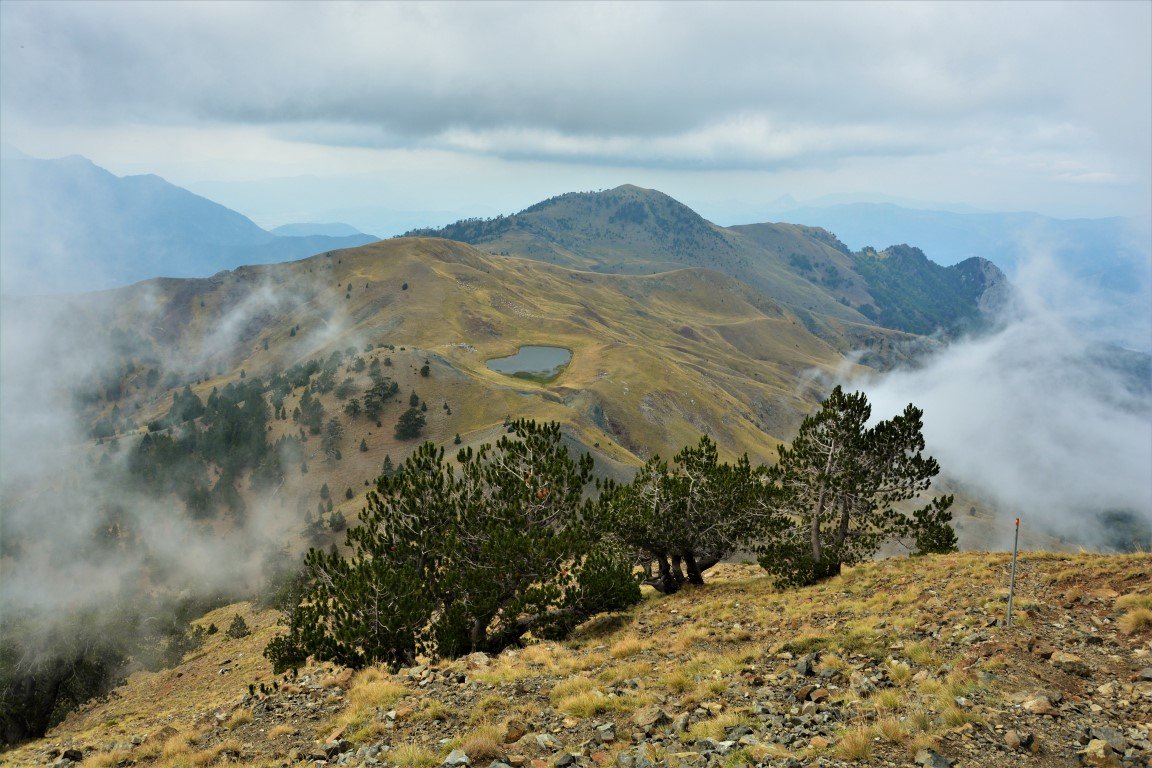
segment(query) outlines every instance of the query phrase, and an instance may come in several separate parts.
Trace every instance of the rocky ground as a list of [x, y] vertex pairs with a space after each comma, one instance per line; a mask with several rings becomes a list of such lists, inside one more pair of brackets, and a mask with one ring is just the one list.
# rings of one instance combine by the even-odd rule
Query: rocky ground
[[777, 592], [754, 566], [719, 566], [707, 586], [668, 597], [652, 595], [629, 613], [597, 618], [566, 643], [544, 643], [398, 671], [308, 668], [295, 677], [273, 677], [258, 653], [274, 630], [274, 615], [249, 612], [253, 637], [208, 645], [174, 671], [134, 677], [119, 693], [74, 715], [47, 738], [0, 756], [0, 761], [15, 765], [175, 766], [224, 764], [287, 765], [491, 766], [519, 768], [773, 766], [1148, 766], [1152, 764], [1152, 565], [1150, 556], [1028, 555], [1021, 561], [1014, 627], [1005, 627], [1007, 556], [967, 554], [869, 563], [813, 588]]

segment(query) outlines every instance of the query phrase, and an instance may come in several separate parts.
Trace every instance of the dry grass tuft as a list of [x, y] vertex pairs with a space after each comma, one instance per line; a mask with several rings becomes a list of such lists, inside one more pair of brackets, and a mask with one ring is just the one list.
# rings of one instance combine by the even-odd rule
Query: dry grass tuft
[[612, 658], [617, 659], [621, 659], [628, 658], [643, 652], [647, 647], [645, 643], [634, 637], [627, 637], [612, 645], [609, 651]]
[[275, 739], [287, 735], [293, 735], [298, 732], [295, 727], [286, 724], [282, 724], [276, 726], [269, 730], [267, 735], [269, 739]]
[[503, 731], [497, 726], [486, 726], [473, 730], [460, 745], [460, 749], [466, 753], [473, 765], [484, 765], [493, 761], [506, 759], [506, 752], [502, 744]]
[[1125, 634], [1132, 634], [1152, 630], [1152, 609], [1140, 607], [1136, 607], [1124, 614], [1118, 621], [1118, 626], [1121, 632]]
[[872, 756], [872, 751], [874, 734], [872, 729], [860, 727], [845, 731], [835, 746], [835, 753], [840, 759], [848, 761], [858, 761], [869, 760]]
[[1142, 608], [1152, 610], [1152, 594], [1129, 593], [1116, 598], [1115, 607], [1118, 610], [1125, 610], [1135, 608]]
[[438, 756], [427, 748], [413, 744], [407, 744], [395, 748], [388, 753], [389, 762], [401, 768], [432, 768], [440, 763]]
[[898, 717], [884, 717], [877, 721], [876, 726], [877, 733], [886, 741], [892, 743], [901, 743], [909, 738], [910, 734], [904, 723]]
[[254, 717], [251, 709], [236, 709], [232, 714], [224, 725], [230, 730], [234, 730], [253, 721]]

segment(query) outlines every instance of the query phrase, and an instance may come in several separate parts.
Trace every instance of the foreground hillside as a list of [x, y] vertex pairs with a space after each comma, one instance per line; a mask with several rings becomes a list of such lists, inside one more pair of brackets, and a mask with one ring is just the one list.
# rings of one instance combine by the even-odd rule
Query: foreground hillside
[[239, 604], [207, 614], [197, 623], [225, 628], [239, 613], [253, 632], [237, 640], [217, 631], [175, 669], [136, 674], [104, 700], [73, 713], [46, 737], [1, 756], [8, 765], [40, 765], [82, 757], [84, 766], [146, 766], [339, 764], [430, 768], [437, 765], [582, 766], [894, 765], [963, 766], [1144, 766], [1152, 757], [1152, 558], [1146, 555], [1117, 556], [1028, 554], [1021, 559], [1014, 627], [1001, 627], [1007, 595], [1008, 555], [972, 553], [869, 563], [812, 588], [781, 592], [755, 566], [720, 566], [708, 585], [667, 597], [653, 595], [627, 613], [592, 619], [569, 642], [533, 644], [490, 658], [482, 654], [398, 671], [310, 668], [276, 680], [260, 651], [276, 630], [276, 613]]

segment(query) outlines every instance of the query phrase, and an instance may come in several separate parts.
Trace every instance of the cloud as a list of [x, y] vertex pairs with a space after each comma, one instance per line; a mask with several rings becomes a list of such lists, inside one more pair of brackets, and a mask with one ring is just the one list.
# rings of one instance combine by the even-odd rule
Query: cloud
[[[1100, 295], [1089, 295], [1081, 284], [1078, 300], [1071, 304], [1066, 293], [1070, 283], [1041, 253], [1018, 274], [1018, 303], [998, 333], [946, 346], [918, 367], [856, 382], [867, 394], [878, 417], [899, 412], [909, 401], [924, 409], [924, 432], [929, 450], [940, 462], [945, 474], [990, 501], [1010, 517], [1021, 516], [1031, 528], [1090, 542], [1098, 513], [1123, 509], [1152, 526], [1152, 386], [1147, 355], [1128, 352], [1103, 343], [1084, 331], [1090, 317], [1111, 315]], [[1052, 310], [1052, 301], [1063, 302], [1061, 311]]]
[[25, 123], [89, 125], [222, 124], [259, 125], [297, 140], [344, 146], [418, 147], [557, 161], [697, 168], [765, 167], [873, 155], [908, 156], [933, 148], [988, 145], [1078, 159], [1087, 178], [1128, 177], [1147, 167], [1149, 122], [1148, 7], [1144, 4], [1074, 5], [742, 4], [181, 4], [5, 4], [0, 32], [2, 102], [5, 113]]

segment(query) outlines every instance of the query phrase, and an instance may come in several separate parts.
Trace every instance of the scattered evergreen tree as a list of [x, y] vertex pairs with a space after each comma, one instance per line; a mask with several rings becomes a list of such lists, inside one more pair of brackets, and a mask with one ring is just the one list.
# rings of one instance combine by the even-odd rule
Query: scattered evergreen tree
[[308, 580], [304, 595], [288, 616], [288, 633], [272, 641], [265, 651], [277, 672], [300, 666], [308, 656], [357, 668], [380, 662], [393, 666], [414, 663], [418, 654], [449, 658], [476, 651], [494, 653], [518, 641], [527, 631], [544, 638], [559, 638], [593, 613], [623, 608], [640, 598], [627, 553], [610, 539], [601, 505], [585, 494], [594, 470], [589, 455], [574, 461], [562, 444], [559, 426], [520, 422], [495, 445], [460, 451], [457, 468], [431, 443], [422, 444], [393, 478], [380, 478], [357, 527], [347, 530], [348, 556], [313, 548], [305, 558]]
[[344, 434], [344, 430], [342, 425], [337, 418], [333, 418], [326, 424], [322, 445], [326, 456], [331, 460], [340, 460], [340, 455], [338, 445]]
[[409, 406], [415, 408], [420, 404], [420, 399], [415, 391], [413, 390], [409, 398]]
[[225, 633], [229, 638], [238, 639], [248, 636], [251, 632], [245, 620], [240, 614], [236, 614]]
[[419, 372], [421, 376], [426, 378], [430, 376], [430, 364], [426, 361], [421, 367]]
[[418, 409], [411, 407], [399, 417], [396, 425], [394, 434], [396, 439], [401, 440], [413, 439], [420, 436], [421, 432], [425, 425], [425, 417]]
[[360, 452], [368, 452], [368, 446], [365, 439], [362, 438], [359, 447]]
[[777, 533], [760, 546], [760, 563], [783, 585], [811, 584], [839, 573], [843, 564], [854, 564], [870, 557], [888, 540], [910, 535], [929, 550], [953, 545], [943, 528], [949, 527], [952, 496], [937, 497], [909, 517], [894, 506], [917, 497], [928, 490], [940, 467], [934, 458], [923, 456], [922, 411], [909, 403], [902, 414], [869, 427], [871, 408], [864, 393], [846, 394], [838, 385], [823, 403], [819, 412], [804, 419], [792, 444], [780, 448], [780, 461], [769, 472], [779, 491], [775, 504]]
[[456, 434], [453, 441], [454, 445], [460, 445], [462, 441], [461, 437], [459, 433], [456, 433]]
[[340, 384], [336, 386], [334, 393], [337, 398], [342, 401], [347, 399], [351, 395], [354, 390], [355, 385], [351, 378], [345, 378]]
[[344, 413], [351, 419], [356, 419], [363, 410], [359, 398], [353, 398], [344, 406]]
[[330, 490], [328, 485], [325, 481], [320, 490], [319, 493], [321, 499], [326, 500], [330, 497]]
[[350, 500], [355, 496], [352, 490], [349, 486], [346, 490], [345, 496], [347, 500]]

